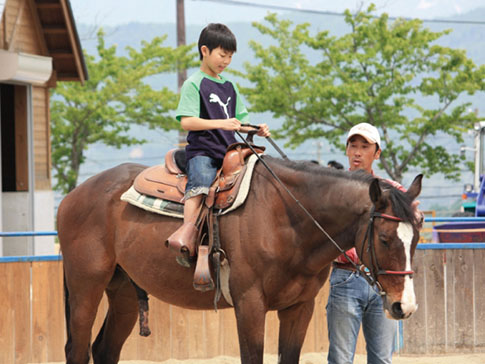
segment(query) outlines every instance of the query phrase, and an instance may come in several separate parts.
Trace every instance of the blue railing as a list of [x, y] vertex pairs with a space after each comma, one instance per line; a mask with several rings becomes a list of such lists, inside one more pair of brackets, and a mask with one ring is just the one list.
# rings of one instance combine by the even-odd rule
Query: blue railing
[[26, 236], [57, 236], [57, 231], [40, 231], [36, 232], [30, 231], [26, 231], [28, 232], [0, 232], [0, 237], [14, 237], [19, 236], [17, 237]]
[[[49, 255], [27, 256], [12, 256], [0, 257], [0, 263], [17, 262], [25, 262], [48, 261], [61, 261], [63, 257], [59, 254], [57, 255]], [[14, 237], [37, 236], [57, 236], [57, 231], [36, 231], [38, 232], [31, 231], [23, 232], [17, 231], [19, 232], [0, 232], [0, 237]]]
[[475, 222], [483, 222], [485, 221], [485, 217], [425, 217], [424, 223], [425, 222]]
[[28, 262], [49, 261], [62, 261], [62, 257], [59, 253], [58, 255], [50, 255], [28, 256], [10, 256], [0, 257], [0, 263], [22, 262]]
[[[422, 243], [417, 246], [417, 249], [422, 250], [435, 250], [458, 249], [485, 249], [485, 242], [473, 243], [455, 243]], [[22, 262], [45, 261], [58, 261], [62, 260], [62, 256], [60, 254], [56, 255], [32, 256], [16, 256], [0, 257], [0, 262]], [[426, 217], [424, 221], [425, 223], [436, 222], [485, 222], [485, 217]], [[10, 232], [0, 232], [0, 237], [14, 237], [37, 236], [57, 236], [57, 231], [36, 231], [38, 232], [30, 231], [24, 232], [16, 231]]]

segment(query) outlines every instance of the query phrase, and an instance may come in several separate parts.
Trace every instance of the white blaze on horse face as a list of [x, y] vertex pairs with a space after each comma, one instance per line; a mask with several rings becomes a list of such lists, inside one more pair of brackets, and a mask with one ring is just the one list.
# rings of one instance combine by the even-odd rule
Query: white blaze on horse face
[[[402, 293], [401, 302], [401, 309], [403, 313], [406, 317], [415, 312], [417, 308], [415, 295], [414, 291], [413, 280], [409, 275], [404, 275], [404, 289]], [[407, 271], [411, 271], [411, 248], [412, 242], [414, 235], [412, 225], [408, 223], [400, 222], [397, 229], [397, 234], [400, 240], [403, 242], [406, 259], [405, 270]]]

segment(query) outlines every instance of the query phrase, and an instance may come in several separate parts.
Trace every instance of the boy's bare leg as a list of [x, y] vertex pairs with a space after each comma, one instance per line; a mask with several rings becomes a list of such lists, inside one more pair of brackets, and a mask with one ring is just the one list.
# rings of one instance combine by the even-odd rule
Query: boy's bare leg
[[197, 214], [202, 200], [203, 195], [198, 195], [188, 199], [185, 201], [184, 210], [184, 223], [186, 223], [191, 222], [195, 224], [197, 218]]

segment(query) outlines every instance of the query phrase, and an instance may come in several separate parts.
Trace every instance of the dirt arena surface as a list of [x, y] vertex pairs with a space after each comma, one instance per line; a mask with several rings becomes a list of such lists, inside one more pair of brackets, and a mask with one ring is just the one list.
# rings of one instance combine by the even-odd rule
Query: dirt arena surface
[[[422, 357], [416, 356], [399, 356], [395, 355], [393, 358], [393, 364], [485, 364], [485, 353], [481, 353], [477, 354], [455, 355]], [[240, 358], [220, 356], [215, 358], [200, 360], [195, 359], [189, 360], [178, 360], [172, 359], [161, 362], [139, 361], [121, 361], [122, 364], [240, 364]], [[326, 353], [306, 353], [300, 359], [300, 364], [327, 364]], [[277, 364], [277, 359], [276, 355], [265, 355], [264, 364]], [[353, 364], [366, 364], [366, 356], [357, 354]]]
[[[485, 364], [485, 353], [477, 353], [475, 354], [458, 354], [438, 356], [401, 356], [395, 355], [393, 358], [393, 364]], [[221, 356], [210, 359], [200, 359], [178, 360], [172, 359], [161, 362], [146, 361], [140, 360], [120, 361], [120, 364], [239, 364], [241, 359], [234, 357]], [[306, 353], [300, 359], [300, 364], [327, 364], [326, 357], [326, 353]], [[264, 364], [277, 364], [277, 359], [276, 355], [265, 355]], [[366, 364], [366, 356], [357, 354], [353, 364]], [[61, 364], [62, 362], [46, 363], [47, 364]]]

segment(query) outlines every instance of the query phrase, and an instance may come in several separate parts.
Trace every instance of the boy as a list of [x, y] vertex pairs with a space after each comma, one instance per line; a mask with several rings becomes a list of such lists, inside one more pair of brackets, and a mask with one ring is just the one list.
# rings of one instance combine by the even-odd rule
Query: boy
[[[210, 24], [202, 30], [199, 39], [198, 46], [201, 62], [200, 70], [187, 79], [182, 86], [179, 104], [177, 109], [176, 116], [184, 130], [188, 131], [186, 153], [188, 182], [185, 190], [184, 222], [182, 226], [168, 238], [168, 245], [177, 252], [186, 249], [193, 254], [197, 230], [195, 226], [197, 215], [203, 199], [203, 195], [207, 195], [218, 170], [221, 166], [227, 147], [231, 144], [236, 143], [235, 131], [248, 132], [252, 128], [240, 126], [242, 122], [248, 122], [248, 113], [241, 101], [236, 85], [219, 74], [230, 64], [237, 47], [235, 37], [228, 27], [222, 24]], [[260, 124], [257, 135], [264, 137], [271, 136], [267, 124]], [[187, 265], [183, 260], [177, 259], [180, 264]]]

